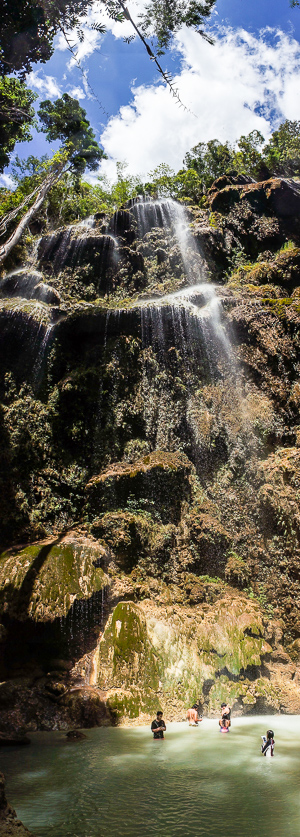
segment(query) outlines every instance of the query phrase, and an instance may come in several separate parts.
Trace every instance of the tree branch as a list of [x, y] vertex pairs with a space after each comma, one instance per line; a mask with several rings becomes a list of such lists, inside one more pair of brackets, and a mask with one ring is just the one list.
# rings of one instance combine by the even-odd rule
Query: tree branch
[[129, 20], [141, 41], [142, 41], [151, 60], [155, 63], [159, 73], [163, 78], [165, 82], [169, 88], [172, 95], [184, 109], [187, 112], [192, 113], [192, 111], [184, 105], [180, 98], [177, 90], [173, 85], [172, 77], [168, 72], [163, 70], [156, 56], [146, 41], [143, 35], [135, 23], [123, 1], [124, 0], [116, 0], [118, 4], [122, 9], [124, 15], [127, 20]]

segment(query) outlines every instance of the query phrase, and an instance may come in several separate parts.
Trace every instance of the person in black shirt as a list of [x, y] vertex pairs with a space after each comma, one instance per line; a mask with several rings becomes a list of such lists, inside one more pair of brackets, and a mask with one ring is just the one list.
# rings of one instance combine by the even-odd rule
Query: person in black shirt
[[156, 740], [160, 739], [164, 739], [164, 731], [166, 731], [166, 726], [164, 721], [162, 717], [163, 714], [162, 711], [157, 711], [157, 714], [156, 719], [153, 720], [151, 724], [151, 730], [153, 733], [153, 739]]

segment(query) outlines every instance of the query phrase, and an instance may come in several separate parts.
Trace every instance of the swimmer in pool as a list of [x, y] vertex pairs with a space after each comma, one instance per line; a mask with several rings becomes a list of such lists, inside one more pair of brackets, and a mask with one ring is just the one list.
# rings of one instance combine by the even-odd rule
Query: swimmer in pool
[[225, 703], [221, 703], [221, 720], [220, 718], [219, 723], [220, 731], [223, 732], [228, 732], [231, 725], [231, 709], [229, 705]]
[[266, 736], [262, 736], [262, 740], [263, 742], [261, 748], [262, 755], [266, 756], [267, 757], [273, 757], [274, 753], [274, 749], [275, 743], [274, 738], [274, 734], [273, 730], [268, 730]]
[[166, 731], [166, 726], [164, 721], [162, 717], [163, 716], [163, 712], [161, 711], [157, 711], [157, 714], [156, 719], [153, 720], [151, 724], [151, 730], [153, 733], [153, 739], [155, 740], [164, 739], [164, 731]]
[[188, 721], [190, 726], [197, 726], [198, 724], [198, 715], [197, 711], [198, 710], [193, 707], [187, 710], [186, 718]]

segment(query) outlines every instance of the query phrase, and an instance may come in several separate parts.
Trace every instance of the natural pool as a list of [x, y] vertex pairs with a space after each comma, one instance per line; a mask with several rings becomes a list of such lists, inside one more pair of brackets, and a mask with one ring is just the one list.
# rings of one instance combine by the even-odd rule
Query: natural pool
[[[234, 719], [229, 735], [218, 734], [217, 721], [205, 720], [196, 729], [177, 723], [168, 724], [165, 741], [153, 742], [148, 728], [105, 728], [88, 730], [86, 741], [67, 742], [63, 733], [37, 733], [31, 735], [32, 746], [1, 752], [1, 770], [6, 774], [8, 798], [22, 821], [39, 837], [165, 837], [300, 837], [300, 716], [258, 716]], [[267, 759], [260, 755], [261, 736], [269, 726], [275, 731], [275, 758]]]

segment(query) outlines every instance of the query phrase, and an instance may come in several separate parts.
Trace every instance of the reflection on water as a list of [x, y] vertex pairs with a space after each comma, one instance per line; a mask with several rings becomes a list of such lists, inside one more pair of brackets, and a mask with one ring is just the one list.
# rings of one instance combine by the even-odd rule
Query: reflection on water
[[[154, 742], [147, 728], [121, 729], [108, 728], [87, 730], [87, 741], [67, 742], [62, 733], [39, 733], [32, 735], [32, 747], [3, 753], [1, 767], [7, 778], [7, 793], [20, 818], [39, 837], [164, 837], [299, 837], [300, 717], [263, 717], [234, 719], [230, 735], [219, 735], [216, 721], [205, 719], [198, 728], [190, 728], [184, 724], [168, 724], [165, 740]], [[265, 759], [260, 754], [261, 736], [269, 726], [275, 730], [275, 759]]]

